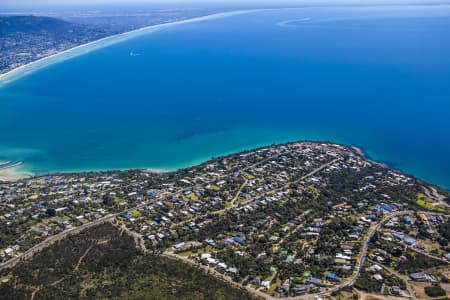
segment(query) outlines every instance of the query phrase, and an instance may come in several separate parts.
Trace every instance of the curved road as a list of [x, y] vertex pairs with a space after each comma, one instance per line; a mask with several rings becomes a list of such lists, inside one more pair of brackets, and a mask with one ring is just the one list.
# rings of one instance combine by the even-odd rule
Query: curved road
[[[429, 215], [437, 215], [450, 216], [445, 214], [421, 211], [416, 212], [411, 210], [401, 211], [392, 213], [386, 216], [378, 223], [370, 227], [362, 248], [362, 250], [357, 260], [356, 270], [351, 277], [347, 281], [336, 286], [331, 289], [317, 293], [291, 297], [276, 298], [261, 292], [241, 285], [224, 276], [218, 276], [223, 280], [227, 281], [234, 286], [238, 285], [250, 292], [251, 289], [253, 294], [266, 299], [287, 300], [292, 300], [309, 299], [326, 295], [336, 292], [345, 287], [353, 285], [359, 276], [363, 267], [363, 265], [367, 255], [368, 245], [371, 239], [381, 226], [394, 217], [415, 213], [423, 213]], [[58, 240], [78, 231], [100, 224], [129, 211], [141, 208], [149, 204], [147, 203], [143, 203], [139, 205], [122, 211], [117, 213], [108, 215], [97, 220], [67, 230], [50, 237], [29, 249], [24, 253], [1, 264], [0, 265], [0, 270], [12, 266], [16, 263], [32, 255], [36, 252], [44, 248], [54, 241]], [[166, 252], [162, 255], [187, 262], [190, 264], [199, 265], [191, 260], [172, 253]], [[337, 160], [334, 160], [305, 175], [304, 177], [310, 176]], [[212, 269], [199, 266], [210, 274], [211, 274]], [[218, 273], [212, 272], [217, 278]], [[159, 199], [163, 200], [171, 195]]]

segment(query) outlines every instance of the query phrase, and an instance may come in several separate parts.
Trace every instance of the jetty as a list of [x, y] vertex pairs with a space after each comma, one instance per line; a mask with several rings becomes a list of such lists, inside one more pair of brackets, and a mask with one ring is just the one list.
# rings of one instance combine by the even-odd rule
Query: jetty
[[18, 161], [16, 162], [8, 162], [0, 163], [0, 170], [3, 170], [17, 167], [24, 164], [24, 162], [22, 161]]

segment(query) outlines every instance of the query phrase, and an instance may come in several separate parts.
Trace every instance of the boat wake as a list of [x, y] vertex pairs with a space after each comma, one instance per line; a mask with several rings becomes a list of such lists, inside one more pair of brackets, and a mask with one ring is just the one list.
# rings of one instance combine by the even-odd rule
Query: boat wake
[[129, 55], [132, 57], [140, 56], [141, 54], [136, 52], [135, 53], [133, 49], [132, 51], [130, 51]]
[[293, 19], [287, 20], [279, 22], [276, 23], [276, 26], [285, 27], [298, 27], [305, 23], [311, 23], [312, 18], [311, 18], [307, 17], [309, 18]]

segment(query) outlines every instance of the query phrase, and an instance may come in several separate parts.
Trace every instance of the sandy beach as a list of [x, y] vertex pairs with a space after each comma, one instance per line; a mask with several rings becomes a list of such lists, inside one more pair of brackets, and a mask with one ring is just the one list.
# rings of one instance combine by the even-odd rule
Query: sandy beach
[[[434, 59], [436, 53], [449, 53], [450, 43], [444, 39], [450, 26], [450, 7], [442, 13], [449, 17], [440, 17], [442, 6], [424, 11], [414, 7], [407, 11], [389, 6], [377, 7], [354, 19], [355, 7], [341, 8], [327, 7], [327, 14], [320, 8], [272, 9], [250, 13], [230, 12], [153, 26], [88, 44], [30, 65], [6, 76], [6, 82], [25, 72], [42, 67], [39, 71], [0, 88], [0, 96], [5, 104], [0, 111], [2, 134], [0, 160], [26, 161], [19, 171], [31, 171], [39, 175], [60, 172], [113, 169], [187, 167], [204, 159], [241, 149], [293, 140], [321, 140], [361, 146], [362, 153], [373, 160], [384, 162], [394, 168], [447, 188], [450, 181], [450, 142], [442, 137], [450, 128], [450, 104], [444, 101], [449, 94], [450, 55]], [[275, 24], [288, 20], [303, 20], [306, 16], [317, 20], [346, 17], [347, 21], [320, 26], [305, 25], [300, 28], [283, 28]], [[411, 51], [417, 40], [408, 33], [416, 29], [418, 17], [429, 32], [430, 43], [421, 43], [422, 52]], [[379, 27], [376, 20], [385, 15], [391, 16], [385, 25], [395, 29], [387, 35], [383, 26]], [[393, 69], [403, 75], [393, 84]], [[401, 40], [405, 43], [395, 43], [395, 54], [392, 50], [392, 40]], [[142, 53], [140, 58], [130, 58], [130, 53]], [[104, 47], [85, 54], [80, 53], [97, 47]], [[361, 98], [369, 105], [367, 110], [361, 105]], [[417, 120], [423, 120], [428, 126], [418, 126]], [[193, 22], [209, 18], [218, 18], [210, 21]], [[360, 30], [360, 25], [367, 29], [368, 35]], [[56, 64], [61, 57], [67, 60]], [[170, 27], [174, 24], [193, 23]], [[428, 94], [433, 86], [433, 95]]]
[[8, 168], [10, 169], [6, 169], [0, 170], [0, 182], [3, 181], [15, 181], [20, 179], [26, 177], [30, 176], [31, 174], [24, 173], [17, 170], [17, 168]]
[[[0, 87], [20, 78], [52, 64], [56, 64], [80, 55], [86, 54], [92, 51], [118, 43], [136, 37], [153, 32], [157, 30], [172, 26], [188, 23], [227, 17], [241, 14], [254, 12], [259, 10], [253, 9], [255, 10], [243, 10], [219, 13], [188, 19], [153, 25], [122, 33], [110, 36], [84, 44], [71, 48], [49, 56], [40, 59], [21, 66], [0, 75]], [[0, 172], [0, 181], [13, 181], [33, 175], [29, 172], [17, 170], [19, 166], [14, 166], [16, 167], [1, 169]], [[168, 170], [150, 170], [153, 172], [165, 172]], [[0, 164], [8, 163], [8, 161], [2, 161]]]
[[[23, 168], [24, 164], [24, 162], [20, 161], [19, 162], [11, 163], [11, 161], [0, 161], [0, 182], [5, 181], [14, 181], [18, 180], [22, 178], [28, 177], [33, 175], [31, 172], [27, 171]], [[8, 165], [6, 166], [3, 165]]]
[[243, 10], [219, 13], [212, 14], [194, 18], [176, 21], [143, 27], [138, 29], [110, 36], [71, 48], [60, 52], [37, 60], [21, 66], [0, 75], [0, 87], [49, 65], [61, 62], [77, 56], [82, 55], [101, 48], [105, 47], [145, 34], [161, 29], [172, 26], [177, 25], [214, 19], [255, 12], [265, 10], [263, 9], [253, 9], [251, 10]]

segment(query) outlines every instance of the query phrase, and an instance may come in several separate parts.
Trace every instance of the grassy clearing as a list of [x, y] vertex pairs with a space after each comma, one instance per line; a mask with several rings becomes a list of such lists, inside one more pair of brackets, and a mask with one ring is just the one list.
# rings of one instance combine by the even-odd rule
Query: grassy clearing
[[416, 203], [421, 207], [428, 210], [433, 208], [432, 202], [434, 202], [431, 199], [424, 194], [422, 193], [418, 193]]

